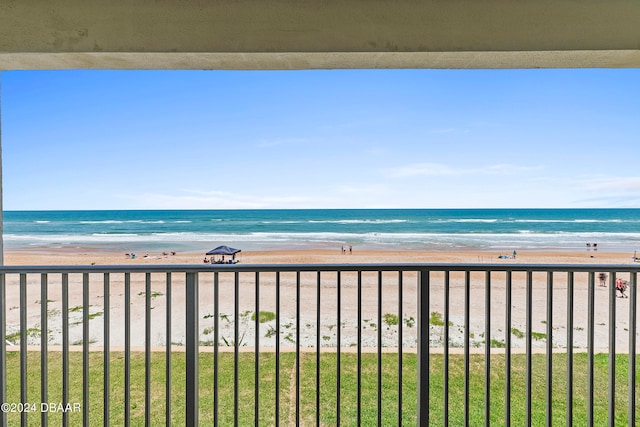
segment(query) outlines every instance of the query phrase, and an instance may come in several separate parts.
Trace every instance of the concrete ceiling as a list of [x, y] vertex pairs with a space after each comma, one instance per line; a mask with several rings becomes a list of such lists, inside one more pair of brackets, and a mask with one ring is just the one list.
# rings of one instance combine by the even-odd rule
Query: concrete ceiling
[[30, 69], [297, 69], [354, 68], [620, 68], [640, 66], [640, 0], [542, 0], [536, 1], [494, 0], [111, 0], [0, 0], [0, 70]]

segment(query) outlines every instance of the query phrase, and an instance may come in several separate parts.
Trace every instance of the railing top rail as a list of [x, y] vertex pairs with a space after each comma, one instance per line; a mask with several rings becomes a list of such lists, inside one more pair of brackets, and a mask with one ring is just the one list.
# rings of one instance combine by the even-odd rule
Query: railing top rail
[[56, 265], [34, 266], [27, 265], [5, 266], [0, 267], [0, 274], [7, 273], [78, 273], [156, 272], [158, 273], [169, 272], [296, 272], [341, 271], [475, 271], [479, 272], [494, 271], [523, 271], [568, 272], [640, 272], [640, 265], [628, 264], [521, 264], [511, 263], [507, 264], [499, 263], [396, 263], [370, 264], [365, 264], [222, 264], [206, 265], [198, 264], [166, 264], [106, 265]]

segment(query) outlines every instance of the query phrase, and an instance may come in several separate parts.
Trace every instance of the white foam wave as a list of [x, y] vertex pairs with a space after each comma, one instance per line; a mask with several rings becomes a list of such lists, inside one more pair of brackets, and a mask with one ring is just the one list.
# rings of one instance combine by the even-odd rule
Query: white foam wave
[[467, 218], [469, 219], [454, 219], [444, 220], [444, 222], [457, 223], [495, 223], [499, 221], [498, 219], [482, 219], [476, 218], [478, 219], [471, 218]]
[[329, 224], [383, 224], [402, 223], [406, 223], [410, 220], [398, 219], [387, 219], [389, 220], [377, 219], [372, 220], [366, 219], [353, 219], [351, 220], [309, 220], [308, 223]]
[[34, 234], [30, 235], [8, 234], [4, 236], [8, 245], [45, 245], [53, 247], [60, 244], [85, 245], [105, 245], [134, 244], [141, 246], [148, 244], [163, 244], [208, 245], [212, 242], [222, 242], [267, 247], [270, 243], [291, 244], [346, 244], [409, 248], [439, 248], [456, 247], [503, 248], [514, 247], [522, 249], [551, 248], [583, 248], [586, 242], [597, 242], [599, 248], [616, 247], [632, 248], [639, 245], [640, 233], [568, 233], [564, 232], [548, 233], [539, 233], [523, 230], [523, 232], [498, 234], [490, 233], [359, 233], [313, 232], [288, 233], [284, 232], [259, 232], [239, 234], [227, 233], [204, 233], [182, 232], [137, 234], [133, 233], [98, 233], [78, 235], [74, 234], [60, 234], [50, 235]]

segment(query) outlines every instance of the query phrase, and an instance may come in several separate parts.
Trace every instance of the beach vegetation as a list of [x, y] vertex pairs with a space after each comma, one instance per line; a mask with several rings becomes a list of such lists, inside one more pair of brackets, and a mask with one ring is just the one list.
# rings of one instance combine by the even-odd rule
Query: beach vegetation
[[404, 319], [404, 322], [405, 326], [410, 327], [410, 328], [415, 326], [416, 321], [414, 317], [412, 316], [409, 317]]
[[[441, 313], [435, 311], [430, 313], [430, 324], [434, 326], [444, 326], [445, 324], [444, 320]], [[453, 326], [453, 322], [449, 321], [448, 324], [449, 326]]]
[[[161, 292], [156, 291], [152, 291], [150, 295], [151, 298], [155, 298], [160, 296], [164, 296], [165, 295]], [[142, 297], [146, 296], [146, 291], [142, 291], [138, 293], [138, 296], [142, 296]]]
[[[222, 341], [224, 342], [225, 346], [230, 347], [235, 347], [236, 345], [236, 341], [232, 339], [227, 339], [225, 336], [221, 336]], [[244, 331], [239, 338], [237, 343], [238, 347], [248, 346], [247, 345], [245, 341], [246, 331]]]
[[494, 348], [505, 348], [506, 346], [507, 345], [503, 342], [505, 341], [499, 341], [495, 339], [491, 339], [490, 344], [491, 347]]
[[[218, 386], [219, 399], [218, 418], [220, 425], [254, 425], [255, 354], [251, 353], [238, 353], [237, 384], [234, 378], [234, 354], [221, 352], [218, 356], [219, 381]], [[280, 391], [275, 390], [276, 355], [271, 352], [260, 353], [258, 419], [259, 425], [275, 425], [274, 395], [280, 400], [280, 424], [295, 416], [296, 354], [291, 352], [280, 353]], [[362, 353], [361, 358], [361, 425], [377, 425], [378, 371], [377, 354]], [[318, 414], [321, 425], [336, 425], [336, 354], [328, 352], [320, 354], [320, 410]], [[300, 425], [316, 425], [316, 353], [301, 353], [300, 358]], [[381, 356], [382, 425], [397, 425], [398, 354], [386, 353]], [[341, 424], [352, 425], [356, 416], [358, 355], [342, 352], [340, 382]], [[484, 425], [485, 373], [486, 363], [484, 354], [471, 354], [469, 362], [469, 425]], [[104, 358], [102, 351], [89, 352], [88, 372], [89, 376], [89, 425], [103, 425]], [[449, 425], [464, 425], [464, 355], [449, 354]], [[151, 358], [151, 386], [150, 425], [165, 425], [165, 388], [166, 354], [158, 351]], [[402, 425], [416, 425], [417, 358], [415, 354], [402, 354]], [[145, 352], [132, 352], [130, 357], [131, 425], [144, 425]], [[531, 411], [531, 425], [544, 425], [546, 421], [546, 366], [544, 354], [533, 354], [532, 358]], [[430, 425], [445, 425], [443, 408], [444, 394], [444, 355], [430, 354], [429, 371]], [[574, 407], [572, 425], [587, 426], [587, 410], [588, 354], [578, 353], [573, 358]], [[213, 404], [214, 392], [213, 373], [214, 357], [202, 352], [198, 363], [200, 368], [199, 389], [200, 425], [212, 425], [214, 421]], [[511, 423], [526, 419], [525, 395], [526, 391], [526, 354], [512, 354], [511, 359]], [[492, 355], [489, 416], [491, 425], [504, 425], [505, 355]], [[171, 424], [185, 425], [185, 392], [182, 386], [186, 368], [185, 352], [171, 353], [172, 390]], [[614, 406], [613, 425], [627, 425], [628, 355], [615, 355], [615, 395], [622, 399]], [[48, 398], [52, 401], [62, 401], [62, 352], [48, 352]], [[8, 352], [6, 356], [6, 400], [20, 402], [20, 353]], [[72, 351], [69, 355], [69, 402], [83, 402], [83, 376], [74, 374], [83, 371], [83, 353]], [[551, 397], [552, 425], [566, 425], [566, 384], [562, 381], [553, 381]], [[110, 391], [112, 398], [124, 395], [124, 352], [112, 352], [110, 358]], [[38, 396], [40, 392], [40, 352], [34, 351], [27, 354], [27, 392], [29, 396]], [[593, 425], [608, 424], [608, 387], [594, 387]], [[609, 354], [595, 354], [593, 363], [595, 384], [606, 384], [608, 376]], [[110, 424], [123, 425], [124, 407], [113, 403], [109, 408]], [[552, 366], [554, 378], [565, 378], [567, 371], [566, 357], [556, 357]], [[20, 425], [20, 413], [7, 413], [7, 425]], [[234, 383], [239, 389], [238, 419], [234, 420]], [[82, 413], [69, 413], [70, 425], [82, 425]], [[57, 424], [60, 419], [60, 414], [50, 413], [49, 424]], [[39, 414], [29, 417], [35, 424], [39, 419]]]
[[543, 333], [532, 331], [531, 334], [532, 338], [536, 340], [545, 340], [547, 337], [548, 336], [544, 333]]
[[266, 338], [270, 338], [276, 335], [276, 330], [273, 326], [269, 325], [268, 324], [267, 329], [265, 336]]
[[[20, 340], [20, 330], [10, 334], [5, 335], [5, 340], [15, 345], [19, 344]], [[27, 338], [37, 338], [41, 337], [42, 329], [33, 327], [26, 330], [26, 334]]]
[[399, 323], [399, 319], [397, 315], [390, 313], [385, 313], [383, 317], [384, 322], [388, 327], [393, 326], [397, 326]]
[[99, 317], [103, 315], [103, 312], [96, 312], [88, 315], [89, 320], [91, 320], [95, 318]]
[[525, 338], [525, 332], [522, 331], [516, 328], [511, 328], [511, 332], [516, 338], [523, 339]]
[[[258, 314], [258, 319], [259, 323], [265, 323], [274, 320], [276, 317], [275, 313], [268, 311], [260, 311]], [[254, 312], [251, 317], [251, 320], [255, 322], [256, 318], [256, 314]]]
[[[84, 340], [83, 339], [80, 339], [75, 341], [70, 345], [76, 346], [79, 346], [84, 344]], [[90, 339], [86, 342], [90, 345], [90, 344], [94, 344], [98, 341], [95, 339]]]
[[293, 344], [297, 343], [296, 342], [292, 333], [289, 333], [284, 336], [284, 340], [289, 342]]

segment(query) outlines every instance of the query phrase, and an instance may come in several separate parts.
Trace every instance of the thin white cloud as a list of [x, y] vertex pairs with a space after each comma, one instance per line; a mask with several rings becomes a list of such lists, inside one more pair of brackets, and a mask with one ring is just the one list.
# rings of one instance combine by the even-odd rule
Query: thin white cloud
[[596, 191], [610, 191], [618, 193], [640, 193], [640, 177], [602, 177], [592, 179], [587, 183], [587, 187], [591, 190]]
[[504, 175], [508, 175], [516, 173], [542, 169], [542, 166], [521, 166], [506, 164], [499, 164], [473, 168], [452, 167], [447, 165], [435, 163], [417, 163], [396, 168], [386, 169], [386, 176], [393, 178], [399, 178], [421, 176], [457, 176], [479, 174]]

